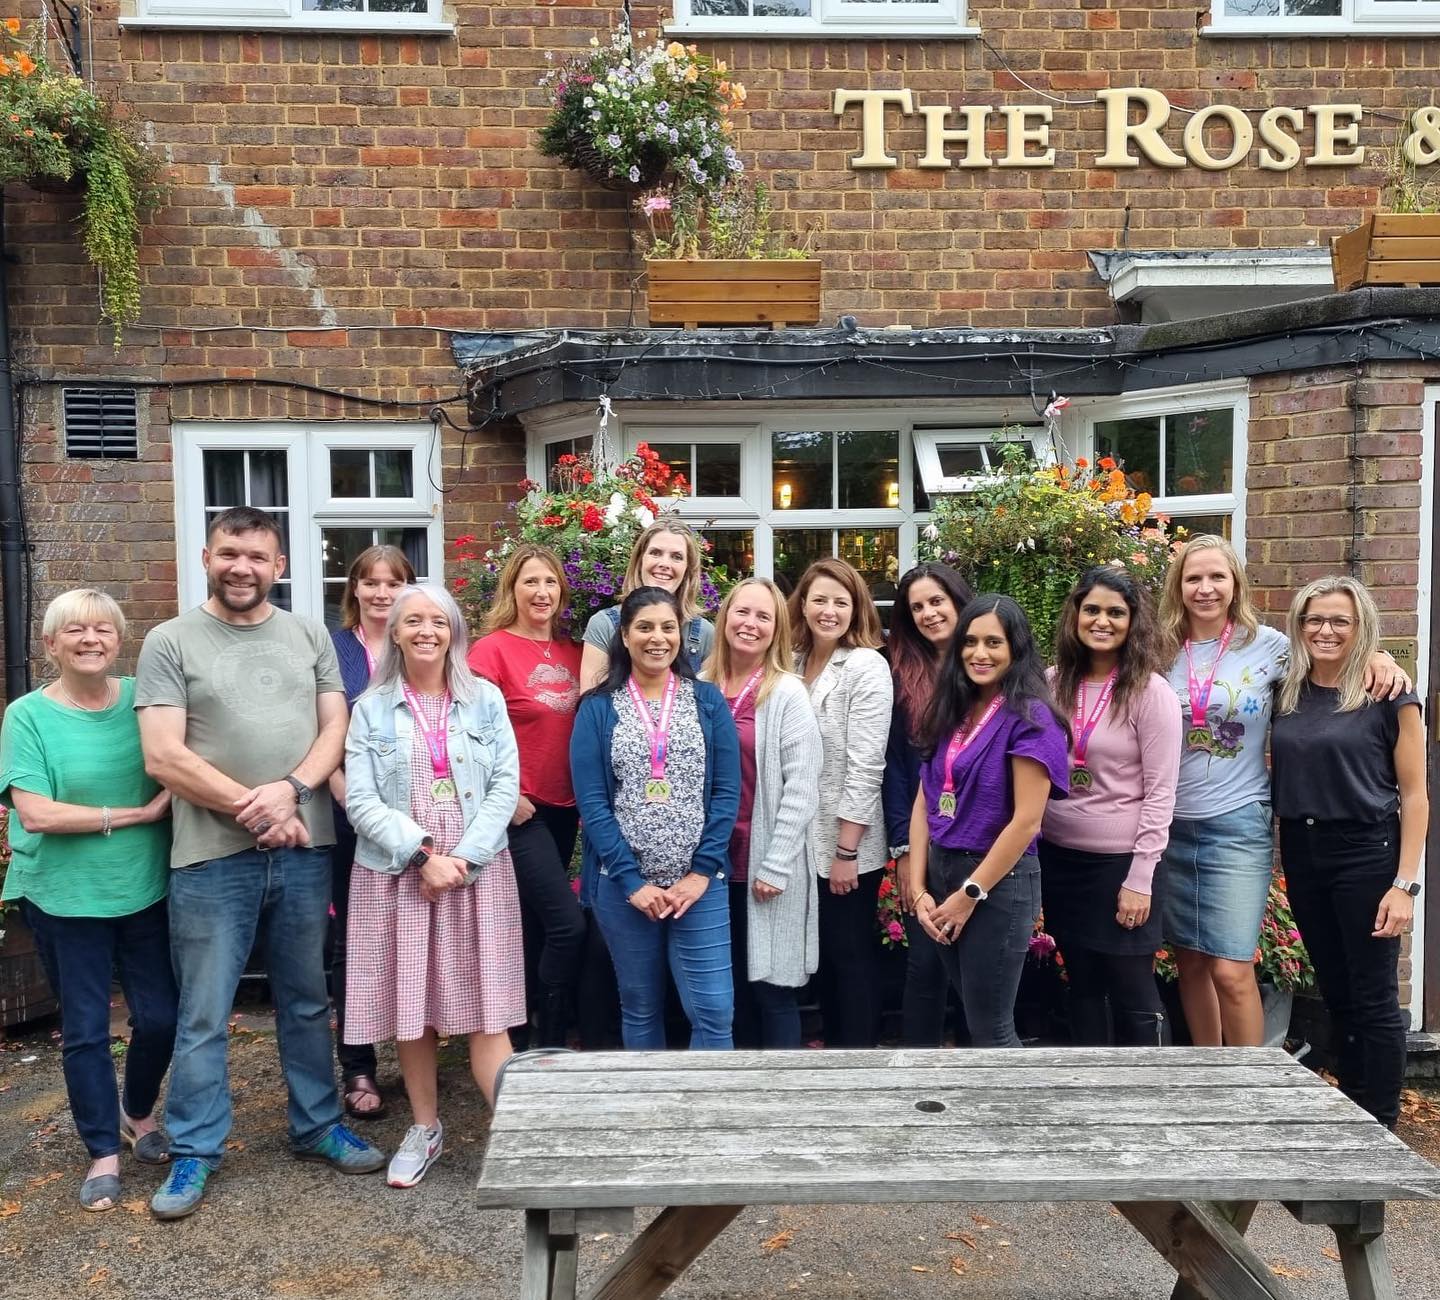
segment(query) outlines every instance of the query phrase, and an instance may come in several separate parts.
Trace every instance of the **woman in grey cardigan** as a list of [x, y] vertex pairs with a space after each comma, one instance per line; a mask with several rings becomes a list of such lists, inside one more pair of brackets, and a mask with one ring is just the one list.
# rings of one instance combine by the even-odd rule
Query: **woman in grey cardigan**
[[820, 729], [824, 753], [820, 782], [820, 801], [812, 836], [819, 877], [820, 996], [825, 1042], [828, 1047], [875, 1047], [880, 1013], [876, 985], [877, 931], [875, 913], [887, 850], [881, 795], [893, 695], [890, 671], [877, 649], [883, 639], [877, 610], [860, 574], [843, 559], [825, 558], [807, 568], [789, 602], [798, 669], [804, 678]]
[[800, 1048], [802, 1035], [796, 994], [819, 965], [817, 882], [810, 835], [818, 804], [823, 751], [818, 728], [803, 684], [789, 669], [792, 653], [788, 616], [781, 591], [767, 579], [750, 577], [733, 588], [716, 614], [717, 638], [703, 675], [720, 687], [730, 707], [740, 741], [741, 771], [740, 809], [730, 843], [731, 874], [730, 893], [732, 969], [735, 987], [734, 1037], [736, 1047]]

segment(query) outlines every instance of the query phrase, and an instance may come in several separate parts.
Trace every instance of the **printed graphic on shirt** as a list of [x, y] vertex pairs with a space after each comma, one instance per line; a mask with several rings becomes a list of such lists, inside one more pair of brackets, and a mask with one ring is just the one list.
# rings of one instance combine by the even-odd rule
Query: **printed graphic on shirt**
[[228, 644], [213, 660], [212, 671], [215, 694], [226, 709], [251, 722], [283, 728], [292, 725], [296, 716], [306, 716], [314, 711], [314, 664], [279, 640]]
[[579, 682], [566, 666], [556, 663], [538, 663], [526, 680], [526, 688], [534, 700], [560, 714], [574, 714], [580, 693]]

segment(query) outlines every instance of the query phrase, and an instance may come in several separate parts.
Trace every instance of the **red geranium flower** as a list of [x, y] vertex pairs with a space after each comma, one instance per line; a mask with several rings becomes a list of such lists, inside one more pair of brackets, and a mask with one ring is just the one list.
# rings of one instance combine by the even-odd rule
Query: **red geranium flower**
[[604, 526], [604, 518], [598, 508], [592, 504], [585, 507], [581, 522], [582, 529], [589, 532], [596, 532], [602, 530]]

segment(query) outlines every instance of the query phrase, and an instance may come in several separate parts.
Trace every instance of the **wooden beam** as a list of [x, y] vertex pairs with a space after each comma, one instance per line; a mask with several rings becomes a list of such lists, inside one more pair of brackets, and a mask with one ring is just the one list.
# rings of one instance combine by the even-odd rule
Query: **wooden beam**
[[1292, 1300], [1292, 1295], [1216, 1206], [1203, 1202], [1115, 1202], [1116, 1207], [1204, 1300]]
[[742, 1205], [673, 1207], [665, 1209], [640, 1235], [589, 1292], [588, 1300], [650, 1300], [661, 1295], [735, 1218], [744, 1209]]
[[1349, 1300], [1398, 1300], [1387, 1254], [1383, 1232], [1371, 1232], [1358, 1227], [1341, 1225], [1334, 1228]]
[[[1257, 1202], [1250, 1201], [1242, 1202], [1213, 1202], [1213, 1208], [1233, 1225], [1238, 1233], [1243, 1236], [1252, 1220], [1257, 1207]], [[1182, 1275], [1177, 1280], [1171, 1296], [1171, 1300], [1200, 1300], [1201, 1294]]]
[[554, 1259], [549, 1230], [550, 1211], [530, 1209], [525, 1212], [525, 1240], [522, 1269], [521, 1300], [551, 1300], [551, 1277]]

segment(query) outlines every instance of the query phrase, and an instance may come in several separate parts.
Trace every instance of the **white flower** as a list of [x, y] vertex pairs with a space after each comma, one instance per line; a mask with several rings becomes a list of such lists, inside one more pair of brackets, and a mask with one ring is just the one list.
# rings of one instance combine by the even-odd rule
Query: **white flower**
[[637, 507], [637, 517], [643, 529], [648, 527], [655, 521], [655, 516], [651, 511], [644, 507]]
[[937, 525], [932, 522], [924, 528], [922, 534], [927, 540], [932, 541], [938, 540], [939, 532]]
[[582, 102], [582, 106], [588, 109], [593, 108], [595, 102], [593, 98], [589, 96], [585, 96]]
[[607, 524], [612, 527], [617, 525], [625, 512], [626, 500], [622, 493], [614, 492], [611, 497], [605, 511], [605, 519]]

